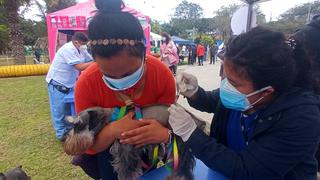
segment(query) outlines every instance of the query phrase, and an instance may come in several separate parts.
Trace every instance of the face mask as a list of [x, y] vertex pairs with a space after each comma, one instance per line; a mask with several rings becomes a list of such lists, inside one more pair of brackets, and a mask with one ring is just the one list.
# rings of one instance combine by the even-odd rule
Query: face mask
[[162, 37], [162, 41], [166, 41], [166, 37]]
[[87, 50], [87, 45], [81, 45], [79, 49], [82, 50]]
[[137, 71], [130, 75], [120, 79], [116, 79], [108, 77], [109, 76], [103, 75], [103, 77], [102, 78], [106, 85], [111, 89], [115, 91], [120, 91], [128, 89], [134, 86], [141, 78], [144, 72], [144, 64], [142, 64], [142, 65]]
[[243, 94], [240, 92], [225, 78], [226, 79], [222, 80], [220, 87], [220, 98], [222, 103], [226, 108], [241, 111], [245, 111], [251, 108], [257, 103], [265, 97], [262, 97], [257, 100], [257, 101], [251, 104], [248, 99], [251, 96], [255, 95], [268, 89], [272, 87], [270, 86], [266, 87], [256, 91], [247, 95]]

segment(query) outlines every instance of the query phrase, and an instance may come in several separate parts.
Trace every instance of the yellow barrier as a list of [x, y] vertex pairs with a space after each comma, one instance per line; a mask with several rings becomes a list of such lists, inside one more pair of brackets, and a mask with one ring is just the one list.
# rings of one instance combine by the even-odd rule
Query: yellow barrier
[[34, 65], [20, 65], [4, 66], [0, 66], [0, 78], [9, 77], [15, 77], [28, 76], [39, 75], [43, 75], [47, 74], [48, 70], [49, 70], [50, 64], [38, 64]]

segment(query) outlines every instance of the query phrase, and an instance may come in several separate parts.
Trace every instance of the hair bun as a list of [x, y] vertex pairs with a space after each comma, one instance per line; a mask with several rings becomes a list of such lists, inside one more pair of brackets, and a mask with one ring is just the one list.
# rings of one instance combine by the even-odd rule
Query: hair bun
[[123, 1], [121, 0], [95, 0], [95, 4], [96, 8], [100, 11], [113, 12], [119, 12], [123, 9], [124, 5]]

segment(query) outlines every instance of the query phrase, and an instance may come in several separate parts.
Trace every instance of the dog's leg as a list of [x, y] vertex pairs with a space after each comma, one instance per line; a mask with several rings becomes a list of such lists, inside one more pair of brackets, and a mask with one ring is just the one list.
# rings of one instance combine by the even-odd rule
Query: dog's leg
[[110, 153], [113, 157], [113, 161], [111, 162], [115, 171], [118, 173], [118, 180], [137, 180], [137, 178], [143, 174], [141, 164], [141, 160], [140, 156], [139, 149], [135, 149], [132, 145], [126, 145], [122, 144], [117, 140], [116, 140], [110, 149]]

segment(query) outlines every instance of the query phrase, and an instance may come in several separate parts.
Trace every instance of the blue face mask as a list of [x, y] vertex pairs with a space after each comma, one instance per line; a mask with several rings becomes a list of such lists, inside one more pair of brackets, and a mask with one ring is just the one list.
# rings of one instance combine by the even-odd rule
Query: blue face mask
[[265, 97], [262, 97], [257, 100], [257, 101], [251, 104], [248, 99], [248, 97], [255, 95], [268, 89], [272, 87], [270, 86], [266, 87], [256, 91], [247, 95], [244, 94], [240, 92], [225, 78], [226, 79], [222, 80], [220, 87], [220, 99], [222, 103], [226, 108], [241, 111], [245, 111], [251, 108], [257, 103]]
[[142, 64], [140, 68], [132, 74], [123, 78], [119, 79], [117, 79], [111, 78], [105, 75], [103, 75], [102, 79], [109, 88], [115, 91], [120, 91], [128, 89], [134, 86], [141, 78], [144, 72], [144, 64]]

